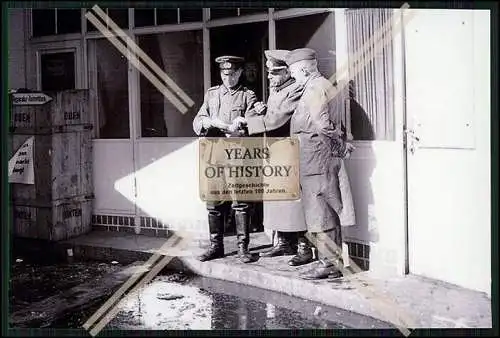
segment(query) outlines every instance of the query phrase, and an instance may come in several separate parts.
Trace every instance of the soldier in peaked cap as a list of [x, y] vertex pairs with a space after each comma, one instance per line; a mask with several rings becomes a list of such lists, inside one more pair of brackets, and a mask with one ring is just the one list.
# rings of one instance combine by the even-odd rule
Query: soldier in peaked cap
[[[337, 100], [340, 96], [334, 95], [335, 91], [331, 82], [322, 76], [318, 70], [317, 65], [316, 52], [308, 48], [302, 48], [291, 51], [286, 58], [286, 62], [290, 69], [291, 74], [299, 84], [305, 87], [296, 109], [291, 119], [291, 134], [299, 136], [300, 144], [300, 175], [301, 197], [308, 232], [312, 235], [313, 243], [317, 247], [319, 260], [318, 265], [309, 271], [301, 275], [304, 279], [314, 279], [325, 278], [332, 274], [340, 277], [343, 266], [342, 251], [341, 221], [340, 216], [344, 208], [341, 190], [342, 184], [339, 180], [347, 175], [341, 175], [343, 160], [352, 149], [346, 141], [343, 134]], [[300, 238], [297, 255], [289, 261], [289, 265], [301, 265], [310, 261], [311, 249], [308, 239]], [[326, 250], [325, 244], [331, 240], [336, 244], [334, 250]]]
[[[222, 84], [209, 88], [205, 95], [203, 103], [193, 122], [193, 129], [198, 136], [219, 137], [243, 136], [244, 132], [238, 129], [238, 125], [231, 123], [238, 117], [246, 116], [257, 100], [254, 92], [240, 84], [240, 78], [243, 71], [242, 65], [245, 59], [235, 56], [222, 56], [215, 59], [219, 65]], [[220, 201], [216, 202], [207, 202], [208, 218], [211, 245], [209, 249], [198, 258], [203, 261], [224, 257], [223, 239], [224, 229], [224, 218], [226, 211], [230, 209], [234, 210], [238, 245], [239, 249], [238, 254], [242, 262], [247, 263], [253, 260], [248, 250], [249, 240], [249, 213], [251, 204], [237, 201]]]
[[[246, 123], [248, 133], [252, 136], [264, 133], [267, 137], [290, 137], [290, 119], [296, 108], [304, 87], [298, 84], [291, 76], [285, 59], [289, 52], [288, 50], [266, 50], [265, 53], [270, 89], [266, 110], [261, 115], [253, 114], [245, 118], [236, 118], [235, 123]], [[297, 236], [299, 231], [305, 232], [306, 228], [302, 206], [300, 201], [264, 201], [264, 227], [275, 232], [277, 239], [275, 244], [269, 251], [260, 253], [260, 257], [269, 257], [287, 255], [292, 255], [296, 252]], [[272, 153], [273, 144], [268, 145]]]

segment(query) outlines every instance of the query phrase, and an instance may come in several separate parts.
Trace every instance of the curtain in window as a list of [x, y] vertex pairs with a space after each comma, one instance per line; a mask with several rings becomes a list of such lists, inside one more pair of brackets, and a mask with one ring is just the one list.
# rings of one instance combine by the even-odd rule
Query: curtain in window
[[[355, 140], [394, 140], [393, 80], [393, 69], [392, 64], [393, 60], [392, 39], [382, 44], [378, 38], [375, 43], [371, 42], [368, 51], [359, 61], [366, 65], [356, 74], [349, 73], [350, 82], [350, 93], [351, 131]], [[348, 54], [349, 62], [352, 63], [360, 49], [367, 44], [374, 35], [392, 24], [391, 9], [348, 9], [346, 13], [348, 48]], [[391, 29], [383, 35], [392, 34]]]

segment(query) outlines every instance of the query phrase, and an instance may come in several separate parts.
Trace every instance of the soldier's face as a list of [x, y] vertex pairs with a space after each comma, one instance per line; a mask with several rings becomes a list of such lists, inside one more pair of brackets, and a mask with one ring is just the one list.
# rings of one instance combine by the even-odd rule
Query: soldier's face
[[300, 84], [305, 83], [307, 79], [307, 76], [302, 66], [302, 64], [301, 62], [297, 62], [289, 66], [291, 76]]
[[268, 77], [270, 85], [270, 87], [276, 87], [280, 85], [286, 81], [290, 76], [290, 72], [286, 69], [282, 69], [280, 70], [273, 70], [268, 72]]
[[242, 73], [242, 69], [239, 69], [229, 74], [224, 74], [221, 70], [221, 78], [223, 83], [227, 88], [231, 88], [237, 85], [239, 81], [240, 77]]

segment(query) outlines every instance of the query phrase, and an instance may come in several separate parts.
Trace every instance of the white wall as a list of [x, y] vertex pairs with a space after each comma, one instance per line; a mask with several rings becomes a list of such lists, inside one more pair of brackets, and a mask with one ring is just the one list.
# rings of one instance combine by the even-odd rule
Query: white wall
[[[207, 217], [205, 205], [199, 197], [198, 189], [199, 185], [198, 167], [198, 143], [196, 138], [153, 138], [138, 141], [137, 150], [135, 177], [137, 188], [137, 195], [136, 202], [138, 215], [153, 217], [159, 219], [165, 224], [169, 224], [172, 229], [183, 229], [196, 232], [202, 238], [206, 238], [208, 232]], [[134, 200], [133, 190], [129, 189], [130, 174], [117, 181], [117, 192], [129, 200]]]
[[94, 213], [108, 214], [112, 215], [114, 214], [131, 215], [135, 214], [135, 202], [134, 167], [132, 145], [132, 140], [93, 140], [93, 179], [95, 199], [94, 202]]
[[26, 22], [24, 13], [24, 9], [19, 9], [9, 9], [9, 14], [8, 19], [9, 23], [8, 28], [9, 48], [8, 71], [9, 89], [22, 88], [26, 88], [26, 74], [25, 41]]

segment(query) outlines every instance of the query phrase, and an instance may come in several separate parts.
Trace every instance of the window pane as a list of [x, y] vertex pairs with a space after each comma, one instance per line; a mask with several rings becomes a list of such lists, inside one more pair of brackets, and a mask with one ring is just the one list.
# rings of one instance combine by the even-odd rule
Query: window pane
[[157, 9], [157, 23], [158, 25], [171, 24], [177, 24], [178, 22], [177, 12], [177, 8], [173, 8], [175, 9]]
[[180, 22], [201, 22], [202, 20], [202, 10], [200, 9], [181, 9], [180, 12]]
[[53, 91], [75, 89], [75, 56], [74, 52], [65, 52], [61, 53], [41, 54], [41, 82], [42, 90], [47, 91]]
[[108, 16], [113, 20], [115, 24], [124, 29], [128, 29], [128, 9], [108, 9]]
[[[86, 19], [86, 28], [88, 32], [98, 31], [98, 29], [94, 26], [90, 20]], [[89, 8], [87, 8], [86, 11], [89, 12], [94, 12]], [[106, 9], [104, 8], [101, 9], [105, 12], [106, 12]], [[99, 20], [99, 18], [96, 14], [96, 16]], [[99, 21], [101, 21], [100, 19]]]
[[57, 9], [57, 34], [80, 33], [81, 31], [81, 9]]
[[93, 95], [92, 103], [94, 107], [94, 111], [97, 111], [96, 124], [99, 130], [99, 138], [116, 139], [129, 138], [129, 134], [128, 63], [126, 58], [106, 39], [96, 39], [94, 40], [89, 40], [89, 86]]
[[334, 19], [333, 13], [324, 13], [320, 14], [310, 15], [303, 17], [299, 17], [288, 19], [276, 20], [276, 40], [277, 48], [289, 50], [306, 47], [314, 49], [316, 51], [318, 59], [318, 68], [323, 75], [328, 78], [333, 75], [335, 68], [335, 58], [331, 52], [335, 50]]
[[153, 26], [154, 24], [154, 9], [137, 9], [137, 7], [134, 11], [135, 28], [136, 27]]
[[268, 12], [268, 8], [240, 8], [240, 13], [241, 17], [243, 15], [263, 13], [267, 13]]
[[55, 33], [55, 9], [32, 9], [33, 36], [36, 37], [56, 34]]
[[210, 19], [217, 19], [229, 17], [235, 17], [238, 15], [237, 8], [211, 8], [210, 11]]
[[141, 75], [140, 86], [141, 118], [141, 137], [164, 137], [168, 136], [177, 137], [195, 136], [192, 127], [192, 122], [203, 101], [204, 92], [203, 83], [203, 48], [201, 31], [185, 31], [179, 32], [139, 36], [139, 45], [172, 80], [196, 103], [186, 114], [182, 114], [148, 79]]

